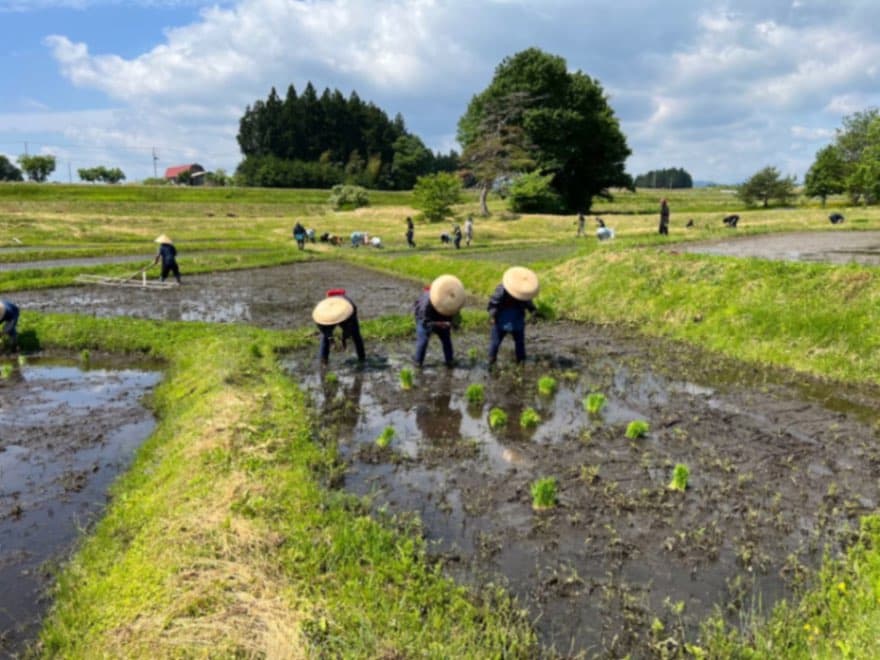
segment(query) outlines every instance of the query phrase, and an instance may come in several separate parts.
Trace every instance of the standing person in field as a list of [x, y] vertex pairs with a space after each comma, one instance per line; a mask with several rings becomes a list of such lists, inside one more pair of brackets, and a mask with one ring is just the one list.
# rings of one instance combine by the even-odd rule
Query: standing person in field
[[450, 330], [458, 325], [458, 315], [465, 301], [465, 290], [459, 279], [452, 275], [441, 275], [434, 280], [429, 287], [426, 287], [414, 304], [414, 310], [417, 339], [415, 353], [413, 360], [417, 366], [422, 367], [431, 333], [439, 337], [443, 350], [446, 367], [452, 367], [454, 363], [454, 356]]
[[585, 236], [585, 217], [583, 212], [579, 212], [577, 222], [577, 232], [576, 236], [578, 237]]
[[465, 236], [466, 246], [469, 247], [473, 238], [473, 217], [469, 214], [465, 223]]
[[307, 231], [305, 227], [298, 221], [293, 228], [293, 236], [300, 250], [304, 249], [305, 242], [307, 238]]
[[17, 350], [17, 324], [19, 317], [19, 310], [18, 306], [11, 302], [6, 300], [0, 300], [0, 323], [4, 324], [2, 333], [9, 338], [10, 346], [10, 350], [14, 351]]
[[524, 330], [525, 326], [525, 311], [536, 313], [536, 308], [532, 300], [538, 294], [539, 286], [537, 275], [526, 267], [510, 267], [503, 275], [502, 282], [495, 290], [490, 299], [487, 307], [491, 326], [490, 333], [490, 344], [488, 356], [490, 366], [495, 363], [501, 342], [508, 333], [513, 335], [515, 346], [516, 361], [521, 364], [526, 358]]
[[414, 224], [412, 218], [408, 216], [406, 219], [406, 238], [408, 246], [412, 248], [416, 248], [416, 244], [414, 240]]
[[460, 245], [462, 240], [462, 232], [461, 228], [459, 224], [455, 224], [453, 230], [453, 242], [456, 249], [460, 249]]
[[659, 235], [668, 235], [668, 228], [670, 216], [670, 212], [667, 200], [668, 199], [665, 198], [661, 199], [659, 230]]
[[159, 250], [150, 268], [161, 261], [161, 266], [160, 281], [164, 282], [169, 274], [173, 274], [178, 285], [182, 284], [179, 269], [176, 259], [177, 252], [171, 239], [167, 235], [163, 234], [155, 238], [154, 242], [159, 244]]
[[318, 303], [314, 309], [312, 316], [321, 334], [319, 353], [320, 362], [324, 365], [328, 363], [330, 348], [334, 341], [334, 332], [337, 326], [342, 329], [342, 349], [346, 348], [347, 339], [352, 339], [355, 345], [358, 361], [362, 364], [365, 360], [365, 352], [363, 340], [360, 331], [356, 305], [346, 294], [345, 289], [332, 289], [327, 291], [326, 298]]

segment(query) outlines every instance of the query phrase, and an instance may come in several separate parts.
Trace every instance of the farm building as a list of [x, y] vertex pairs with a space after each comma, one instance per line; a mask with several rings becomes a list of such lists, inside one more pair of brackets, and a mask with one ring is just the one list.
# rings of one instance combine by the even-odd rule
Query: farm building
[[194, 186], [203, 185], [205, 177], [205, 169], [200, 165], [196, 163], [174, 166], [166, 169], [164, 177], [165, 179], [173, 182], [177, 182], [182, 174], [189, 173], [189, 183]]

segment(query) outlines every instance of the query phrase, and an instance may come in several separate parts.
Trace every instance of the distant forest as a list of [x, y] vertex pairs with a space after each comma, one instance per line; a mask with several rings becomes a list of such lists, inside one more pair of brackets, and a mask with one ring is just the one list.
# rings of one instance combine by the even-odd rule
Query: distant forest
[[689, 188], [693, 188], [693, 181], [691, 176], [688, 172], [681, 168], [669, 168], [660, 170], [652, 170], [644, 174], [638, 175], [635, 179], [634, 183], [637, 188], [665, 188], [670, 189]]
[[325, 89], [319, 98], [310, 81], [299, 96], [291, 84], [283, 101], [273, 86], [267, 98], [247, 107], [241, 119], [237, 139], [244, 158], [236, 171], [246, 185], [269, 187], [330, 187], [338, 183], [348, 183], [382, 189], [411, 189], [419, 176], [441, 171], [456, 171], [459, 165], [459, 156], [454, 150], [445, 155], [433, 152], [425, 146], [421, 139], [407, 131], [403, 118], [399, 113], [391, 120], [384, 111], [372, 103], [362, 101], [354, 90], [347, 99], [339, 90]]

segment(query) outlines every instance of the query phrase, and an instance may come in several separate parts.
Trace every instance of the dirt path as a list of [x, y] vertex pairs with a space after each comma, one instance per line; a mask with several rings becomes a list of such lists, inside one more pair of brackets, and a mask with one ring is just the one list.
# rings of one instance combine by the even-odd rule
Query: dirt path
[[[453, 577], [476, 584], [501, 581], [528, 607], [543, 642], [563, 652], [645, 657], [658, 639], [694, 637], [698, 623], [718, 606], [734, 624], [760, 605], [767, 611], [780, 596], [790, 595], [808, 570], [818, 566], [825, 546], [836, 551], [851, 538], [860, 515], [875, 510], [879, 501], [878, 392], [844, 391], [800, 376], [792, 378], [700, 355], [680, 346], [614, 335], [590, 326], [541, 324], [527, 328], [530, 362], [521, 370], [506, 365], [491, 374], [485, 367], [486, 336], [472, 335], [455, 340], [461, 366], [449, 371], [441, 366], [438, 344], [428, 347], [432, 366], [416, 374], [415, 388], [405, 392], [398, 383], [398, 369], [407, 365], [411, 342], [369, 347], [369, 367], [358, 372], [348, 355], [330, 358], [340, 382], [329, 385], [309, 354], [290, 359], [290, 372], [310, 389], [325, 428], [322, 441], [338, 442], [349, 465], [344, 488], [371, 497], [377, 514], [419, 514], [431, 550]], [[560, 505], [544, 513], [532, 510], [529, 486], [541, 476], [558, 479]], [[588, 416], [581, 402], [590, 391], [604, 392], [608, 402], [601, 416]], [[668, 490], [674, 465], [682, 463], [691, 469], [686, 493]], [[647, 420], [651, 431], [638, 441], [624, 437], [629, 421]], [[507, 426], [493, 432], [486, 418], [491, 407], [501, 407], [509, 417]], [[471, 382], [485, 385], [485, 403], [469, 406], [464, 393]], [[559, 381], [555, 395], [540, 396], [535, 383], [548, 373]], [[522, 430], [518, 417], [529, 406], [542, 418], [535, 430]], [[390, 425], [396, 433], [389, 449], [379, 449], [374, 440]], [[656, 616], [666, 628], [653, 639], [650, 630]], [[510, 346], [505, 346], [499, 361], [511, 364]]]
[[680, 245], [675, 248], [682, 251], [705, 254], [742, 257], [755, 257], [778, 260], [825, 262], [840, 264], [852, 262], [867, 265], [880, 265], [880, 231], [842, 231], [802, 232], [738, 237], [718, 242]]
[[65, 554], [82, 530], [99, 516], [106, 501], [105, 491], [113, 479], [127, 467], [138, 445], [147, 437], [155, 425], [152, 416], [139, 401], [159, 381], [160, 372], [136, 370], [116, 361], [92, 361], [93, 368], [86, 370], [69, 359], [62, 362], [46, 358], [31, 358], [26, 366], [17, 366], [0, 380], [0, 657], [21, 649], [24, 642], [35, 637], [42, 614], [49, 603], [44, 590], [50, 585], [44, 564]]

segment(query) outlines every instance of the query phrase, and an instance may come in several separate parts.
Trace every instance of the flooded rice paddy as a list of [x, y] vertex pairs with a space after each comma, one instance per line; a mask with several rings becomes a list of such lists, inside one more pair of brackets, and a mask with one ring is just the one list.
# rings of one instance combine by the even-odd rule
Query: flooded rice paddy
[[683, 245], [676, 248], [686, 252], [739, 257], [754, 257], [777, 260], [820, 262], [839, 264], [855, 263], [875, 266], [880, 264], [880, 232], [876, 231], [842, 231], [799, 232], [738, 237], [716, 242]]
[[[431, 552], [455, 578], [474, 585], [504, 584], [527, 609], [543, 643], [559, 652], [642, 657], [655, 652], [657, 643], [675, 644], [696, 636], [699, 622], [717, 610], [733, 625], [793, 594], [809, 570], [819, 566], [824, 548], [835, 552], [852, 539], [860, 515], [876, 510], [880, 493], [875, 473], [880, 465], [876, 392], [845, 391], [830, 384], [774, 374], [696, 354], [690, 349], [642, 338], [614, 336], [597, 327], [542, 323], [527, 329], [530, 359], [522, 369], [512, 365], [511, 346], [504, 347], [495, 371], [485, 367], [486, 336], [456, 337], [457, 367], [445, 369], [436, 342], [429, 347], [430, 366], [416, 373], [412, 389], [401, 389], [398, 370], [409, 366], [410, 343], [369, 347], [368, 367], [359, 371], [348, 356], [332, 356], [328, 372], [317, 369], [313, 355], [292, 356], [287, 367], [311, 394], [320, 420], [322, 442], [338, 444], [347, 466], [342, 485], [352, 493], [368, 497], [377, 515], [417, 516]], [[545, 476], [558, 480], [558, 507], [544, 511], [532, 509], [531, 484]], [[603, 392], [607, 402], [601, 414], [587, 414], [582, 400], [591, 392]], [[691, 470], [686, 492], [667, 488], [678, 463]], [[647, 422], [650, 430], [640, 439], [627, 439], [626, 428], [633, 419]], [[496, 407], [507, 412], [508, 424], [496, 430], [489, 428], [489, 410]], [[541, 417], [535, 429], [522, 429], [519, 416], [530, 407]], [[539, 394], [536, 382], [549, 374], [558, 384], [552, 396]], [[484, 402], [470, 404], [465, 393], [470, 384], [484, 385]], [[395, 430], [389, 447], [380, 448], [375, 440], [388, 428]], [[654, 618], [664, 622], [663, 634], [650, 632]]]
[[107, 486], [128, 466], [137, 447], [153, 431], [154, 419], [141, 400], [157, 383], [160, 376], [154, 365], [134, 365], [117, 360], [90, 358], [88, 366], [69, 358], [30, 357], [22, 364], [5, 359], [0, 381], [0, 656], [13, 655], [36, 635], [41, 617], [49, 603], [45, 592], [50, 583], [48, 563], [63, 557], [84, 529], [96, 520], [105, 506]]

